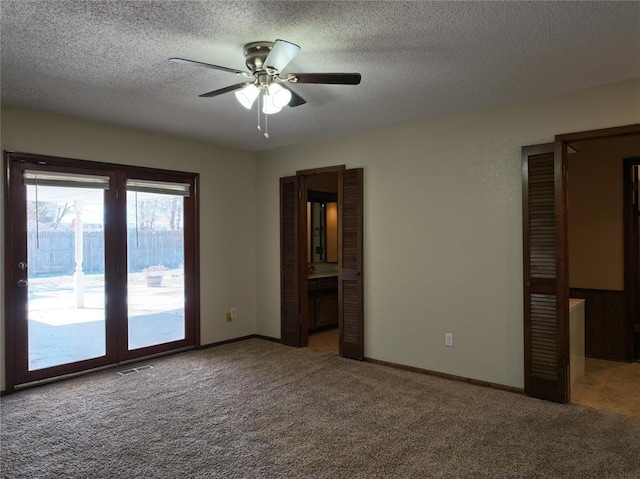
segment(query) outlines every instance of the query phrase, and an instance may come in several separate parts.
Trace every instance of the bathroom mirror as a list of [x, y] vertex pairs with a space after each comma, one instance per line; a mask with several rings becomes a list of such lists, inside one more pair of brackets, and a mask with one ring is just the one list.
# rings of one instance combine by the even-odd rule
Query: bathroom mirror
[[313, 263], [324, 262], [333, 263], [338, 261], [337, 234], [337, 194], [317, 191], [308, 191], [307, 216], [308, 250], [308, 262]]

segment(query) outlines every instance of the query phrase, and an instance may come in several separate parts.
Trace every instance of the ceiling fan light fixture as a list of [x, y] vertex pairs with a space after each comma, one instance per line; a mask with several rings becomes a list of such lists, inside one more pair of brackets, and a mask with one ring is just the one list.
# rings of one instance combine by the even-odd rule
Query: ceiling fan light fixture
[[245, 63], [249, 71], [243, 71], [232, 68], [181, 58], [170, 58], [170, 62], [201, 67], [228, 72], [249, 80], [244, 83], [238, 83], [206, 93], [199, 95], [200, 97], [209, 98], [232, 92], [243, 107], [250, 111], [257, 98], [258, 125], [257, 130], [262, 131], [261, 119], [264, 119], [264, 138], [269, 138], [267, 127], [267, 115], [280, 112], [285, 106], [296, 107], [305, 104], [306, 100], [284, 84], [291, 83], [329, 84], [336, 85], [356, 85], [360, 83], [361, 77], [360, 73], [291, 73], [284, 75], [280, 75], [300, 50], [299, 45], [279, 39], [274, 42], [262, 41], [244, 44], [244, 51]]
[[251, 109], [253, 104], [258, 96], [260, 92], [259, 88], [252, 84], [240, 90], [235, 92], [235, 95], [238, 101], [247, 109]]
[[276, 83], [271, 83], [268, 88], [268, 96], [273, 106], [277, 108], [282, 108], [289, 104], [292, 96], [289, 90]]
[[263, 103], [262, 112], [265, 114], [273, 114], [277, 113], [281, 111], [281, 107], [279, 107], [273, 104], [271, 95], [265, 95], [267, 94], [263, 95]]

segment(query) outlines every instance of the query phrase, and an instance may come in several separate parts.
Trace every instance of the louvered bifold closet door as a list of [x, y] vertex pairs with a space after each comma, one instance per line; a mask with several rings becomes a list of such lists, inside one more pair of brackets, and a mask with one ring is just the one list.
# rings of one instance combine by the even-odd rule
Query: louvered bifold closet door
[[299, 217], [299, 186], [297, 177], [280, 178], [280, 228], [281, 248], [280, 252], [281, 262], [281, 319], [282, 343], [291, 346], [299, 347], [301, 339], [300, 314], [300, 275], [298, 262], [299, 248], [299, 229], [298, 225]]
[[340, 335], [340, 355], [347, 358], [364, 359], [364, 309], [363, 286], [363, 169], [349, 169], [343, 171], [339, 181], [339, 222], [338, 226], [339, 256], [339, 313]]
[[525, 365], [525, 392], [531, 396], [562, 402], [567, 401], [568, 339], [566, 324], [568, 312], [568, 288], [566, 282], [566, 195], [564, 175], [562, 143], [523, 147], [523, 221], [524, 301]]

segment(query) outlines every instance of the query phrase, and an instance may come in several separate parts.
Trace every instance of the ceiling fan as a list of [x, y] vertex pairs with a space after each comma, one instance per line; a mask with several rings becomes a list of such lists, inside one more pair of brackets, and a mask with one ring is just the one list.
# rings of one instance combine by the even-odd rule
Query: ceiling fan
[[289, 73], [282, 75], [284, 69], [300, 50], [300, 46], [279, 39], [274, 42], [261, 41], [248, 43], [243, 48], [246, 66], [250, 71], [246, 71], [180, 58], [169, 58], [171, 62], [188, 65], [208, 68], [233, 73], [247, 81], [199, 95], [201, 97], [212, 97], [234, 91], [237, 99], [246, 109], [250, 109], [257, 98], [259, 111], [262, 102], [262, 113], [267, 114], [277, 113], [285, 106], [295, 107], [304, 104], [306, 100], [289, 88], [288, 84], [306, 83], [325, 84], [356, 85], [360, 83], [362, 76], [358, 73]]

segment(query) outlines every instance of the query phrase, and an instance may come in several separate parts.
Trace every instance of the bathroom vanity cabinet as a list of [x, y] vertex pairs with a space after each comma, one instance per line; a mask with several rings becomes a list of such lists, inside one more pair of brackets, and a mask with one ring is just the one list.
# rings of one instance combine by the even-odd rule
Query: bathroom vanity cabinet
[[338, 326], [338, 279], [337, 275], [329, 276], [318, 275], [321, 277], [309, 277], [308, 281], [309, 301], [309, 330], [314, 331]]

